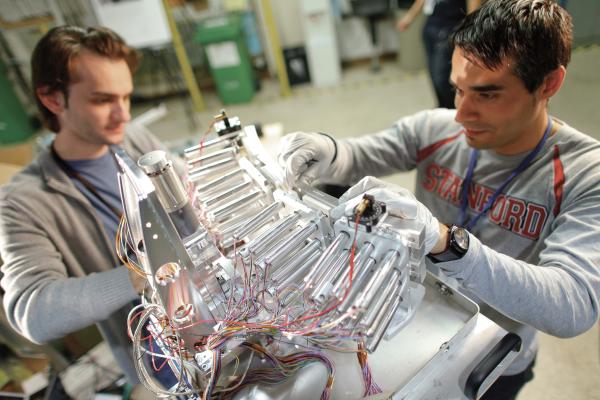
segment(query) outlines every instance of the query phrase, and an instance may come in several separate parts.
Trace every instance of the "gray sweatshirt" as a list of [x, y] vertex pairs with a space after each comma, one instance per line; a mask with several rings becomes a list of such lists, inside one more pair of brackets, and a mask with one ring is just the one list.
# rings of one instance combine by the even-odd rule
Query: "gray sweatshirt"
[[[448, 276], [458, 280], [463, 290], [480, 304], [484, 313], [508, 330], [518, 333], [524, 340], [523, 352], [505, 373], [509, 375], [522, 371], [532, 360], [537, 350], [535, 335], [537, 330], [559, 337], [571, 337], [585, 332], [597, 321], [600, 295], [600, 143], [555, 118], [554, 125], [559, 128], [547, 141], [530, 166], [509, 184], [486, 215], [482, 216], [471, 231], [469, 251], [461, 260], [437, 264]], [[442, 109], [422, 112], [400, 120], [390, 128], [374, 135], [338, 141], [339, 160], [333, 167], [335, 182], [353, 183], [365, 175], [383, 176], [399, 171], [417, 169], [416, 195], [440, 221], [450, 225], [456, 221], [460, 207], [460, 188], [467, 170], [471, 148], [467, 145], [460, 125], [454, 121], [455, 111]], [[474, 216], [526, 155], [502, 156], [492, 151], [481, 150], [475, 167], [468, 205], [468, 217]]]
[[[131, 354], [131, 343], [127, 336], [126, 316], [132, 300], [139, 297], [134, 290], [125, 267], [121, 266], [116, 255], [114, 241], [109, 239], [96, 210], [55, 162], [48, 151], [43, 151], [34, 161], [8, 183], [0, 188], [0, 255], [3, 259], [1, 287], [6, 291], [3, 301], [7, 316], [13, 328], [32, 341], [42, 343], [55, 339], [95, 323], [110, 347], [121, 368], [132, 383], [138, 382]], [[129, 130], [122, 147], [135, 159], [146, 152], [163, 148], [159, 141], [148, 133], [138, 128]]]

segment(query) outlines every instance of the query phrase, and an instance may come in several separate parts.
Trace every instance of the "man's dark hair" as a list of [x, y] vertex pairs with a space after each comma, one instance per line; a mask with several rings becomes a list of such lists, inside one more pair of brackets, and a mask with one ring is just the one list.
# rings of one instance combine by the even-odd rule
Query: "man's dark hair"
[[451, 40], [454, 46], [460, 48], [472, 62], [480, 63], [487, 68], [493, 70], [499, 68], [504, 60], [508, 59], [515, 64], [513, 70], [516, 76], [520, 78], [529, 92], [533, 92], [540, 86], [547, 74], [562, 65], [566, 67], [570, 60], [572, 39], [572, 24], [570, 15], [553, 0], [488, 0], [481, 8], [467, 16], [452, 35]]
[[139, 64], [139, 55], [133, 48], [129, 47], [119, 35], [109, 29], [100, 27], [84, 28], [73, 26], [60, 26], [52, 29], [45, 34], [36, 45], [31, 58], [33, 94], [45, 124], [52, 132], [58, 132], [60, 127], [57, 117], [41, 103], [37, 95], [38, 88], [48, 93], [59, 91], [64, 94], [66, 104], [68, 104], [68, 88], [73, 79], [73, 63], [77, 56], [84, 50], [90, 51], [99, 55], [116, 60], [125, 60], [132, 74]]

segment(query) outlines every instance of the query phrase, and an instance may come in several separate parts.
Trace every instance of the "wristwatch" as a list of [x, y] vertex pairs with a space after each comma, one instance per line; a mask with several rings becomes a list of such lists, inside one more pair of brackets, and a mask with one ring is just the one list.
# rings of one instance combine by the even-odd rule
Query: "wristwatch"
[[448, 228], [448, 241], [445, 250], [436, 254], [429, 253], [427, 256], [433, 263], [437, 263], [457, 260], [463, 257], [467, 253], [469, 246], [469, 234], [467, 230], [461, 227], [455, 226], [454, 225]]

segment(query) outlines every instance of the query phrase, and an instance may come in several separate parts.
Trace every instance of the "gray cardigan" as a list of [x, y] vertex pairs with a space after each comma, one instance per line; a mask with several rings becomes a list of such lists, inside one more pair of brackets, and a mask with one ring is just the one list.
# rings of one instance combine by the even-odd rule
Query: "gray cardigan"
[[[90, 203], [55, 162], [48, 151], [42, 151], [37, 158], [7, 184], [0, 188], [0, 255], [3, 260], [1, 285], [5, 292], [4, 307], [11, 325], [24, 336], [37, 343], [47, 342], [95, 323], [112, 350], [119, 365], [132, 383], [138, 382], [131, 355], [131, 344], [127, 336], [126, 319], [131, 302], [138, 297], [128, 277], [128, 270], [118, 262], [114, 245], [107, 237], [102, 222]], [[159, 141], [143, 129], [130, 129], [121, 146], [135, 159], [149, 151], [163, 148]]]

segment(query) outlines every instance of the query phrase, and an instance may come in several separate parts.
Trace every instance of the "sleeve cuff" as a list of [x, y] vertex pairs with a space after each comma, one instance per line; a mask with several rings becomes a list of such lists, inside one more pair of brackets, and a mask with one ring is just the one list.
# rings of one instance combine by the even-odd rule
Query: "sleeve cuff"
[[482, 253], [482, 244], [475, 236], [469, 233], [469, 248], [466, 254], [460, 259], [437, 264], [439, 268], [448, 276], [456, 279], [461, 282], [466, 281], [469, 279], [475, 270], [477, 264], [481, 264], [480, 256]]

